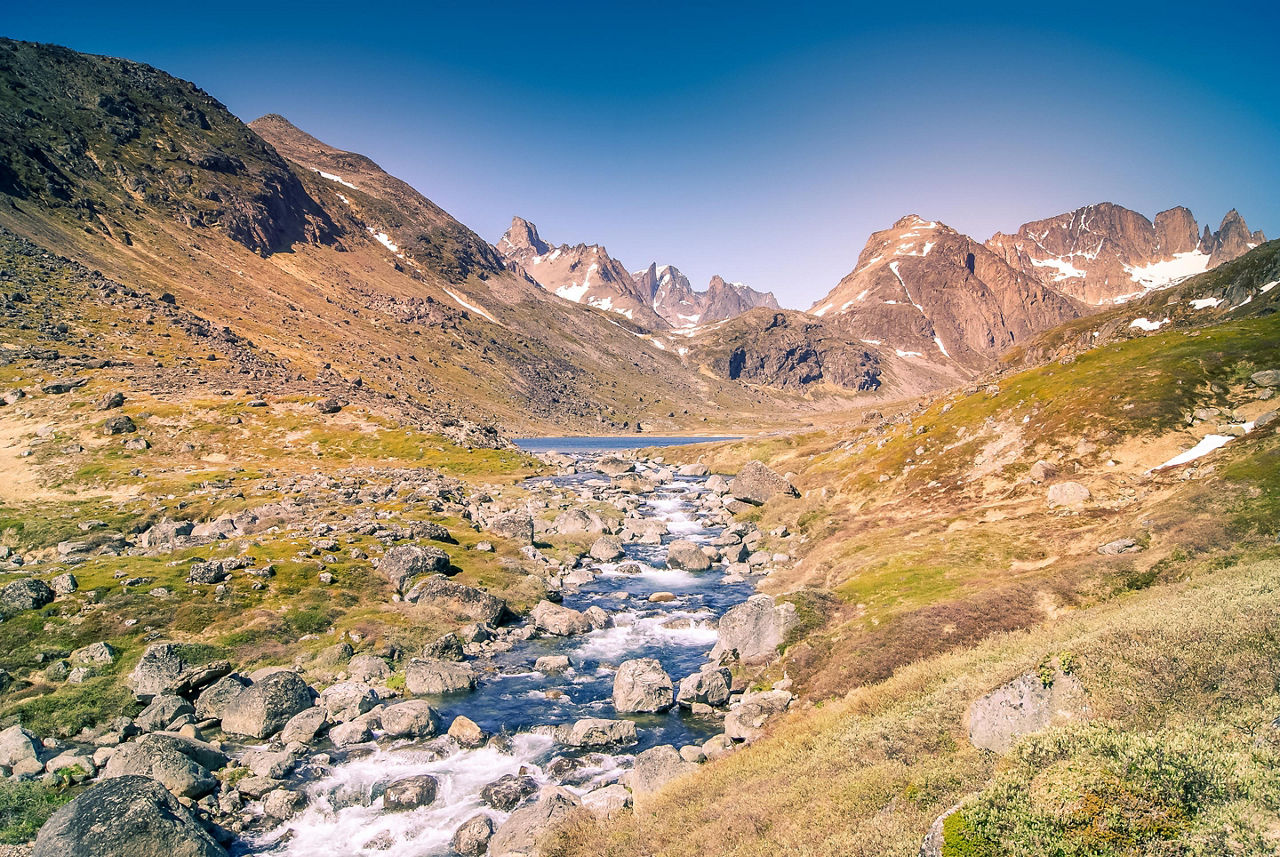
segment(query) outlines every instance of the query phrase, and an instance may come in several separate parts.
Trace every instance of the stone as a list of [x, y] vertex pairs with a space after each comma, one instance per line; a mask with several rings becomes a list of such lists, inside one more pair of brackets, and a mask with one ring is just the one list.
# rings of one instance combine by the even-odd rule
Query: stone
[[456, 661], [460, 662], [465, 660], [465, 653], [463, 644], [460, 638], [454, 633], [447, 633], [424, 647], [423, 654], [424, 658]]
[[0, 607], [10, 611], [22, 611], [42, 608], [52, 602], [55, 597], [54, 591], [42, 581], [32, 578], [28, 578], [11, 582], [0, 589]]
[[429, 604], [475, 622], [496, 626], [506, 618], [508, 611], [505, 601], [476, 588], [456, 583], [440, 575], [434, 575], [417, 583], [405, 596], [405, 601]]
[[770, 595], [758, 594], [726, 611], [718, 623], [718, 640], [710, 655], [712, 662], [719, 662], [722, 657], [731, 657], [749, 664], [765, 663], [777, 657], [779, 647], [783, 645], [787, 636], [798, 622], [795, 605], [788, 602], [776, 603]]
[[99, 399], [96, 405], [96, 409], [100, 411], [109, 410], [122, 407], [125, 401], [125, 397], [123, 393], [117, 391], [106, 394]]
[[107, 666], [114, 662], [118, 654], [115, 648], [104, 642], [96, 642], [72, 651], [69, 657], [71, 662], [76, 665]]
[[372, 730], [377, 722], [369, 720], [369, 714], [354, 720], [332, 726], [329, 731], [328, 736], [331, 742], [337, 747], [341, 747], [368, 742], [373, 739]]
[[597, 539], [593, 544], [589, 553], [592, 559], [602, 562], [612, 562], [625, 556], [621, 541], [617, 536], [605, 535]]
[[594, 748], [634, 744], [637, 740], [636, 724], [629, 720], [614, 720], [599, 718], [585, 718], [568, 725], [560, 726], [555, 730], [556, 740], [569, 747]]
[[347, 666], [347, 672], [352, 680], [372, 685], [384, 682], [392, 675], [392, 669], [382, 658], [367, 654], [359, 654], [351, 658]]
[[635, 466], [633, 462], [614, 456], [602, 456], [595, 464], [594, 469], [599, 472], [611, 477], [619, 476], [625, 473], [629, 473], [635, 471]]
[[482, 857], [488, 849], [489, 843], [494, 831], [492, 820], [486, 814], [479, 814], [467, 819], [455, 832], [450, 843], [452, 850], [462, 857]]
[[536, 628], [543, 632], [558, 636], [565, 636], [587, 632], [592, 629], [590, 621], [580, 612], [542, 599], [531, 612], [530, 617]]
[[539, 657], [535, 662], [534, 667], [536, 671], [548, 674], [553, 674], [563, 672], [567, 670], [571, 667], [571, 662], [568, 656], [562, 655], [548, 655]]
[[539, 791], [539, 785], [533, 777], [508, 774], [484, 786], [481, 790], [481, 799], [485, 804], [503, 812], [510, 812], [532, 795]]
[[584, 510], [575, 507], [567, 510], [556, 516], [551, 525], [552, 531], [565, 535], [603, 533], [606, 528], [605, 522], [598, 513]]
[[165, 692], [179, 680], [186, 666], [177, 646], [172, 643], [161, 643], [148, 646], [135, 668], [126, 681], [137, 696], [145, 698]]
[[956, 804], [935, 819], [928, 830], [922, 842], [917, 857], [942, 857], [943, 853], [944, 835], [943, 827], [947, 819], [961, 808], [961, 804]]
[[311, 707], [299, 712], [289, 719], [279, 732], [279, 740], [286, 744], [295, 743], [310, 744], [324, 731], [329, 722], [325, 710], [319, 707]]
[[729, 481], [719, 474], [716, 474], [709, 477], [706, 483], [706, 487], [709, 492], [720, 495], [730, 493]]
[[1042, 460], [1038, 460], [1030, 467], [1028, 475], [1033, 482], [1040, 483], [1048, 482], [1055, 478], [1058, 472], [1057, 467], [1052, 463]]
[[1106, 555], [1117, 555], [1141, 551], [1143, 548], [1137, 541], [1131, 538], [1122, 538], [1107, 543], [1101, 546], [1097, 549], [1099, 554]]
[[222, 728], [224, 732], [258, 738], [269, 738], [277, 732], [297, 713], [312, 707], [312, 690], [303, 679], [293, 672], [284, 671], [271, 674], [237, 693], [223, 709]]
[[658, 660], [651, 658], [629, 660], [621, 664], [614, 678], [612, 699], [615, 710], [621, 713], [653, 713], [668, 710], [674, 703], [672, 680]]
[[685, 761], [700, 764], [705, 762], [707, 758], [705, 753], [699, 745], [686, 745], [679, 748], [680, 757]]
[[295, 768], [297, 758], [295, 754], [288, 750], [275, 751], [265, 750], [247, 752], [240, 762], [251, 771], [254, 776], [278, 780], [286, 778]]
[[[196, 799], [214, 791], [219, 784], [208, 768], [192, 756], [201, 755], [208, 762], [211, 754], [183, 753], [188, 746], [179, 742], [188, 740], [161, 733], [144, 735], [136, 740], [120, 745], [102, 771], [102, 779], [135, 775], [148, 777], [160, 783], [175, 796]], [[221, 757], [222, 766], [226, 764], [225, 757]]]
[[328, 398], [314, 402], [314, 406], [319, 413], [328, 415], [340, 412], [343, 406], [341, 402], [335, 398]]
[[673, 745], [659, 745], [644, 751], [636, 756], [629, 780], [632, 793], [637, 799], [658, 791], [674, 779], [697, 770], [699, 766], [695, 763], [685, 761]]
[[353, 681], [336, 683], [322, 691], [319, 697], [319, 706], [324, 710], [331, 721], [338, 722], [348, 722], [367, 712], [378, 704], [378, 697], [373, 688], [363, 682]]
[[438, 728], [438, 718], [436, 712], [425, 700], [409, 700], [386, 706], [381, 713], [382, 728], [387, 736], [395, 738], [424, 738], [433, 736]]
[[283, 821], [293, 817], [305, 804], [305, 797], [298, 792], [280, 787], [269, 792], [263, 797], [263, 810], [267, 816]]
[[1058, 670], [1047, 686], [1037, 673], [1026, 673], [974, 701], [968, 710], [969, 736], [974, 746], [1001, 754], [1007, 753], [1018, 738], [1067, 722], [1080, 722], [1088, 719], [1090, 712], [1086, 693], [1079, 680]]
[[1065, 508], [1072, 509], [1082, 507], [1091, 497], [1091, 493], [1087, 487], [1079, 483], [1069, 481], [1051, 485], [1047, 494], [1047, 503], [1050, 508]]
[[474, 669], [466, 664], [434, 659], [413, 659], [407, 665], [405, 671], [407, 691], [416, 695], [429, 694], [437, 695], [474, 690], [476, 682], [476, 675]]
[[714, 707], [723, 707], [729, 700], [732, 684], [732, 674], [726, 667], [706, 667], [697, 673], [687, 676], [680, 682], [676, 698], [679, 706], [690, 709], [694, 704], [699, 703]]
[[730, 493], [737, 500], [754, 505], [761, 505], [780, 493], [785, 496], [798, 496], [798, 493], [789, 481], [760, 462], [752, 460], [748, 462], [729, 484]]
[[668, 567], [693, 571], [704, 571], [710, 568], [712, 563], [710, 559], [697, 544], [686, 540], [677, 540], [669, 543], [666, 562]]
[[518, 809], [499, 826], [489, 843], [489, 856], [494, 857], [511, 857], [515, 855], [530, 855], [539, 853], [538, 842], [553, 827], [564, 821], [581, 802], [571, 793], [558, 787], [548, 787], [541, 792], [537, 801], [531, 805]]
[[727, 713], [725, 719], [725, 735], [734, 740], [748, 742], [754, 741], [762, 734], [766, 724], [784, 712], [790, 704], [792, 697], [788, 691], [767, 691], [745, 694], [740, 702]]
[[1250, 379], [1256, 386], [1269, 388], [1280, 387], [1280, 369], [1272, 369], [1270, 370], [1265, 370], [1254, 373], [1250, 376]]
[[78, 579], [70, 571], [53, 577], [49, 582], [49, 586], [57, 596], [63, 596], [71, 594], [77, 591], [79, 587]]
[[99, 782], [54, 813], [41, 829], [31, 852], [31, 857], [227, 857], [227, 853], [204, 829], [178, 800], [157, 782], [142, 776], [127, 775]]
[[108, 419], [103, 423], [102, 430], [104, 434], [111, 436], [135, 432], [137, 427], [133, 420], [126, 415], [118, 415]]
[[678, 471], [679, 475], [690, 477], [704, 477], [709, 475], [710, 471], [707, 465], [699, 462], [681, 466]]
[[97, 769], [92, 757], [83, 751], [74, 749], [63, 752], [46, 762], [44, 771], [55, 775], [62, 771], [62, 777], [77, 783], [83, 782], [93, 777]]
[[25, 760], [36, 760], [41, 743], [39, 738], [19, 725], [15, 725], [0, 731], [0, 766], [12, 768]]
[[584, 610], [583, 614], [593, 630], [601, 630], [613, 626], [613, 620], [605, 610], [597, 605], [593, 605]]
[[414, 578], [428, 574], [448, 572], [450, 565], [450, 557], [444, 550], [431, 546], [405, 545], [392, 548], [379, 561], [377, 568], [380, 575], [390, 582], [397, 593], [405, 592], [405, 585]]
[[220, 720], [227, 704], [246, 687], [247, 679], [235, 674], [222, 677], [203, 690], [196, 699], [195, 714], [200, 720], [213, 719]]
[[496, 516], [487, 524], [487, 529], [496, 534], [512, 540], [522, 545], [529, 545], [533, 543], [534, 537], [534, 522], [532, 517], [527, 511], [510, 511]]
[[439, 788], [438, 781], [433, 777], [425, 774], [406, 777], [395, 781], [388, 785], [383, 795], [383, 808], [387, 811], [405, 811], [428, 805], [435, 801]]
[[616, 783], [593, 790], [581, 797], [583, 807], [598, 816], [607, 819], [616, 817], [620, 812], [632, 804], [632, 795], [623, 785]]
[[139, 713], [134, 721], [134, 725], [142, 732], [152, 732], [164, 730], [177, 719], [184, 715], [195, 715], [196, 710], [188, 701], [179, 696], [168, 694], [161, 694], [154, 697], [148, 706]]
[[458, 715], [453, 720], [447, 732], [450, 737], [457, 741], [459, 745], [465, 748], [475, 748], [483, 745], [488, 736], [474, 721], [464, 715]]

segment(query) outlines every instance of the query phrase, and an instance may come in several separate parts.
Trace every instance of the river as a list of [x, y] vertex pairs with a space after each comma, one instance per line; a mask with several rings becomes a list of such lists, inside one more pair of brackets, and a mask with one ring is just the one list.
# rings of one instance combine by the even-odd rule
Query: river
[[[636, 753], [658, 744], [696, 744], [723, 730], [720, 719], [696, 717], [677, 707], [662, 715], [618, 715], [610, 702], [614, 673], [620, 663], [631, 658], [656, 657], [675, 683], [704, 664], [716, 638], [715, 622], [728, 608], [748, 598], [754, 591], [751, 582], [726, 582], [723, 564], [699, 573], [666, 568], [666, 544], [678, 538], [709, 544], [723, 529], [698, 519], [698, 506], [707, 489], [703, 478], [673, 477], [644, 499], [639, 516], [664, 520], [669, 531], [660, 545], [624, 544], [625, 560], [609, 563], [588, 562], [595, 575], [591, 582], [564, 591], [563, 604], [582, 611], [596, 604], [609, 613], [613, 626], [571, 637], [538, 637], [518, 642], [510, 650], [476, 661], [482, 675], [475, 692], [437, 699], [442, 732], [457, 714], [468, 716], [488, 732], [508, 738], [475, 750], [458, 750], [445, 740], [385, 742], [331, 750], [332, 766], [320, 768], [305, 787], [308, 808], [284, 824], [242, 843], [241, 853], [265, 853], [295, 857], [395, 854], [399, 857], [447, 854], [454, 830], [477, 813], [486, 812], [497, 826], [509, 815], [482, 804], [480, 789], [505, 774], [524, 773], [544, 784], [556, 783], [580, 795], [618, 780]], [[587, 717], [629, 718], [636, 723], [639, 743], [610, 752], [588, 752], [562, 747], [536, 727], [568, 723]], [[383, 812], [379, 789], [398, 778], [427, 773], [439, 780], [438, 798], [428, 806], [400, 813]], [[531, 487], [570, 489], [587, 494], [609, 483], [603, 473], [582, 473], [531, 480]], [[549, 676], [533, 669], [537, 657], [566, 654], [573, 665], [568, 672]], [[660, 590], [676, 595], [673, 601], [652, 604], [647, 597]], [[639, 563], [640, 573], [618, 572], [622, 563]], [[589, 459], [579, 455], [580, 470], [590, 467]], [[550, 765], [560, 757], [579, 761]]]

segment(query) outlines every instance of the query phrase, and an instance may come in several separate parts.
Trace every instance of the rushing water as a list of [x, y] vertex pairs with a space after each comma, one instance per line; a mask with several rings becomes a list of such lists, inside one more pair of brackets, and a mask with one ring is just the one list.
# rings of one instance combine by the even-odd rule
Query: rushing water
[[[512, 736], [507, 746], [458, 751], [441, 757], [440, 742], [401, 742], [389, 746], [365, 745], [333, 751], [333, 766], [305, 785], [309, 807], [285, 824], [247, 843], [247, 851], [302, 857], [386, 854], [408, 857], [448, 853], [451, 835], [465, 820], [483, 810], [498, 824], [508, 815], [481, 804], [480, 788], [506, 774], [526, 773], [543, 784], [555, 782], [580, 794], [617, 780], [635, 753], [658, 744], [682, 745], [702, 741], [722, 730], [719, 721], [701, 719], [677, 708], [660, 715], [624, 715], [637, 724], [639, 743], [609, 754], [560, 747], [550, 737], [531, 731], [540, 726], [568, 723], [587, 717], [619, 718], [611, 703], [614, 669], [626, 659], [656, 657], [676, 682], [700, 668], [716, 639], [715, 622], [724, 611], [753, 593], [750, 583], [723, 583], [723, 565], [697, 574], [665, 567], [665, 546], [625, 544], [626, 559], [616, 563], [595, 563], [594, 581], [564, 593], [564, 604], [580, 611], [597, 604], [611, 615], [614, 626], [578, 636], [534, 638], [476, 663], [485, 671], [475, 692], [438, 700], [442, 731], [458, 715], [466, 715], [490, 733]], [[696, 519], [697, 500], [705, 493], [704, 479], [678, 478], [648, 496], [639, 514], [668, 522], [664, 544], [678, 538], [707, 543], [721, 532]], [[379, 788], [401, 777], [428, 773], [439, 780], [439, 796], [431, 805], [407, 812], [383, 814]], [[549, 675], [533, 670], [537, 657], [552, 654], [568, 655], [573, 666], [567, 673]], [[560, 780], [547, 775], [547, 764], [558, 756], [581, 758], [581, 766]], [[557, 487], [588, 489], [601, 475], [582, 474], [544, 479]], [[649, 603], [648, 596], [661, 590], [676, 595], [674, 602]], [[639, 574], [618, 571], [628, 561], [641, 565]]]
[[731, 436], [643, 436], [564, 436], [514, 439], [514, 443], [525, 451], [533, 453], [556, 453], [571, 454], [613, 452], [630, 449], [673, 446], [733, 440], [739, 439]]

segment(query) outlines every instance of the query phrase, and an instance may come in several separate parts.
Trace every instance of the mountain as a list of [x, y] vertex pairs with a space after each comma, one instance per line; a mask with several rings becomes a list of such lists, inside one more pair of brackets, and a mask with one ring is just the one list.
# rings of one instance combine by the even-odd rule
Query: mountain
[[1111, 203], [1101, 203], [1021, 226], [1015, 234], [997, 233], [986, 242], [989, 248], [1022, 273], [1092, 306], [1127, 301], [1150, 290], [1162, 288], [1238, 257], [1267, 240], [1261, 232], [1251, 233], [1242, 217], [1234, 209], [1224, 217], [1216, 233], [1205, 226], [1202, 235], [1191, 212], [1182, 206], [1157, 213], [1154, 223], [1139, 213]]
[[713, 275], [707, 289], [701, 292], [695, 290], [686, 276], [673, 266], [652, 264], [647, 269], [633, 273], [632, 277], [642, 290], [651, 294], [654, 310], [674, 327], [680, 328], [711, 324], [733, 318], [755, 308], [780, 309], [772, 292], [761, 293], [741, 283], [728, 283], [719, 275]]
[[637, 284], [623, 265], [611, 257], [603, 246], [582, 244], [551, 246], [539, 236], [535, 225], [517, 216], [508, 230], [495, 245], [506, 261], [513, 263], [535, 281], [564, 299], [622, 315], [642, 326], [654, 330], [666, 329], [669, 323], [655, 312], [651, 303], [651, 294]]
[[[82, 54], [59, 47], [0, 39], [0, 223], [21, 247], [36, 246], [113, 283], [110, 288], [35, 294], [44, 327], [64, 325], [88, 341], [102, 337], [95, 326], [133, 332], [121, 347], [158, 363], [154, 388], [174, 397], [212, 395], [236, 379], [255, 393], [360, 401], [393, 419], [442, 427], [467, 423], [502, 423], [507, 431], [622, 431], [642, 424], [662, 429], [725, 426], [750, 413], [754, 421], [781, 418], [792, 405], [786, 396], [701, 374], [672, 352], [641, 344], [643, 329], [620, 315], [558, 299], [515, 270], [486, 242], [420, 193], [360, 155], [325, 144], [272, 114], [248, 127], [197, 86], [140, 63]], [[193, 359], [198, 347], [176, 350], [165, 322], [137, 324], [110, 295], [137, 294], [136, 303], [180, 309], [181, 324], [200, 332], [216, 362]], [[666, 325], [638, 295], [634, 312], [638, 324]], [[635, 288], [624, 268], [608, 266], [625, 287]], [[529, 226], [526, 243], [540, 240]]]
[[931, 372], [952, 364], [973, 372], [987, 366], [1005, 350], [1037, 333], [1078, 316], [1082, 308], [1073, 300], [1014, 269], [985, 246], [943, 224], [909, 214], [887, 229], [873, 234], [860, 254], [857, 265], [828, 295], [816, 303], [809, 312], [824, 319], [838, 319], [842, 328], [865, 343], [891, 349], [897, 356], [930, 367]]

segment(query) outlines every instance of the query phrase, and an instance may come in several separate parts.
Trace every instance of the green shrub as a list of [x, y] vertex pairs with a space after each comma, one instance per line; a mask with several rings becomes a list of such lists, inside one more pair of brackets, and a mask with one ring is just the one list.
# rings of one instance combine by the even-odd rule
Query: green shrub
[[73, 798], [76, 790], [63, 787], [50, 788], [35, 782], [10, 781], [0, 783], [0, 843], [17, 844], [32, 840], [42, 825], [57, 808]]
[[67, 684], [50, 693], [15, 703], [0, 713], [0, 722], [10, 723], [17, 722], [40, 736], [72, 736], [84, 728], [107, 722], [120, 715], [133, 715], [140, 709], [131, 692], [112, 676], [99, 676], [78, 684]]

